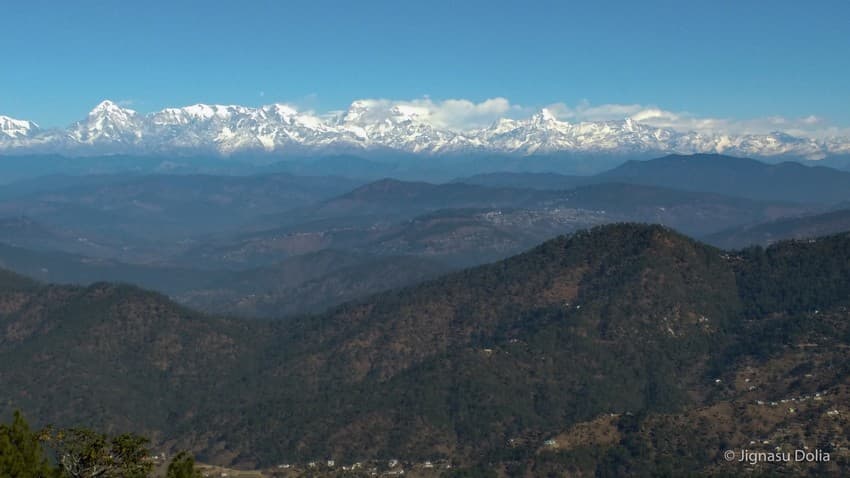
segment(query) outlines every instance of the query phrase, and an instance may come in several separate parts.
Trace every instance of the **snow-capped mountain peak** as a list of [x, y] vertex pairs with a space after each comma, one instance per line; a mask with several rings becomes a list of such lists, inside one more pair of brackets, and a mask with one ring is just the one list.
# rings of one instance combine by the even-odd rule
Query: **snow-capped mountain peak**
[[89, 112], [87, 118], [72, 125], [68, 132], [71, 139], [83, 143], [93, 144], [98, 142], [119, 143], [132, 143], [142, 136], [141, 124], [136, 111], [124, 108], [109, 100], [104, 100]]
[[345, 112], [340, 119], [344, 123], [358, 123], [368, 121], [367, 117], [370, 113], [372, 109], [371, 106], [371, 102], [367, 100], [356, 100], [350, 104], [349, 108]]
[[135, 111], [123, 108], [114, 102], [107, 99], [102, 101], [92, 109], [89, 115], [108, 114], [135, 114]]
[[759, 135], [706, 134], [655, 127], [631, 118], [618, 121], [587, 121], [576, 123], [560, 120], [553, 111], [545, 108], [524, 119], [501, 118], [485, 129], [455, 130], [442, 126], [447, 118], [435, 116], [426, 102], [399, 103], [386, 100], [354, 100], [345, 111], [323, 117], [280, 103], [257, 107], [199, 104], [141, 114], [108, 100], [101, 102], [82, 120], [63, 130], [42, 130], [33, 122], [0, 116], [0, 153], [21, 151], [95, 155], [109, 153], [179, 153], [183, 154], [216, 153], [226, 155], [242, 151], [258, 150], [270, 152], [291, 151], [319, 154], [376, 150], [392, 150], [428, 155], [473, 153], [477, 152], [524, 155], [561, 152], [607, 154], [723, 153], [762, 157], [783, 155], [818, 159], [830, 154], [847, 154], [850, 150], [850, 138], [832, 138], [825, 140], [797, 137], [781, 132]]
[[0, 138], [18, 139], [30, 136], [39, 131], [39, 126], [32, 121], [20, 120], [5, 116], [0, 115]]

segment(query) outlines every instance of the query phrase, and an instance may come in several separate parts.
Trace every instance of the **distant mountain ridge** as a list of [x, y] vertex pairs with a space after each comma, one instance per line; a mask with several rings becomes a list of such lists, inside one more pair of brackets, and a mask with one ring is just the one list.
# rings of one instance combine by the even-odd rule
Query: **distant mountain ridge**
[[772, 221], [737, 227], [706, 236], [703, 240], [715, 246], [729, 249], [757, 245], [767, 246], [779, 241], [792, 239], [797, 240], [810, 239], [820, 236], [850, 231], [850, 209], [841, 209], [820, 214], [785, 218]]
[[54, 153], [66, 155], [137, 154], [212, 154], [229, 155], [242, 152], [275, 152], [319, 154], [346, 152], [402, 152], [420, 155], [445, 155], [475, 153], [498, 153], [524, 156], [562, 152], [614, 155], [712, 152], [748, 156], [818, 159], [850, 153], [850, 138], [815, 139], [792, 136], [781, 132], [759, 135], [706, 134], [655, 127], [626, 118], [622, 120], [572, 123], [559, 120], [546, 108], [526, 119], [500, 119], [488, 127], [462, 131], [435, 124], [426, 115], [402, 106], [389, 107], [370, 100], [355, 100], [345, 112], [323, 116], [297, 110], [287, 104], [274, 104], [257, 107], [199, 104], [142, 114], [107, 100], [97, 105], [85, 118], [65, 129], [47, 130], [29, 121], [0, 116], [0, 153]]
[[483, 174], [454, 180], [460, 182], [491, 187], [504, 187], [512, 184], [523, 187], [546, 190], [569, 189], [585, 185], [608, 183], [623, 183], [659, 187], [698, 192], [707, 192], [750, 199], [807, 203], [834, 204], [850, 201], [850, 172], [817, 165], [815, 161], [806, 165], [794, 162], [771, 164], [752, 159], [713, 154], [679, 155], [675, 154], [648, 160], [630, 160], [610, 170], [591, 176], [574, 176], [549, 173], [504, 173]]
[[421, 214], [442, 209], [525, 209], [538, 211], [567, 209], [600, 212], [609, 218], [606, 222], [633, 221], [667, 224], [689, 234], [699, 235], [716, 231], [719, 224], [737, 225], [766, 220], [785, 215], [798, 215], [809, 211], [812, 207], [784, 201], [761, 201], [710, 192], [676, 190], [670, 187], [602, 181], [564, 190], [548, 190], [529, 188], [492, 187], [456, 182], [444, 184], [435, 184], [387, 179], [367, 184], [349, 193], [303, 208], [289, 211], [283, 215], [274, 215], [257, 222], [268, 229], [270, 225], [285, 226], [317, 224], [353, 225], [409, 219]]
[[835, 203], [847, 200], [850, 190], [850, 173], [820, 166], [807, 166], [792, 162], [776, 164], [766, 164], [757, 160], [717, 155], [672, 155], [648, 161], [629, 161], [609, 171], [599, 174], [597, 178], [609, 181], [621, 181], [699, 191], [709, 191], [730, 195], [760, 199], [785, 200], [804, 203], [809, 202]]

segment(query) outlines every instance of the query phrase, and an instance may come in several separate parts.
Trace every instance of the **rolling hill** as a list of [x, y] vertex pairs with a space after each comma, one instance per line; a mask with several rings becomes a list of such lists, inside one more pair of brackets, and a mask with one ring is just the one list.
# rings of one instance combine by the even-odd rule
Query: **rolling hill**
[[412, 256], [375, 255], [326, 249], [292, 257], [273, 265], [239, 271], [213, 273], [205, 280], [183, 285], [173, 296], [178, 302], [203, 311], [247, 317], [256, 317], [280, 319], [299, 314], [321, 312], [334, 305], [368, 296], [378, 292], [419, 283], [458, 268], [438, 261]]
[[572, 189], [579, 186], [596, 183], [594, 176], [576, 176], [553, 173], [511, 172], [497, 172], [477, 175], [456, 179], [452, 182], [491, 187], [509, 187], [548, 190], [561, 190]]
[[706, 193], [632, 184], [610, 183], [587, 185], [568, 190], [547, 190], [495, 188], [457, 183], [444, 185], [383, 179], [314, 206], [265, 220], [269, 227], [237, 236], [207, 241], [174, 259], [184, 267], [216, 264], [220, 267], [258, 267], [291, 256], [328, 248], [380, 255], [417, 255], [467, 265], [501, 259], [558, 235], [608, 222], [638, 222], [663, 224], [697, 237], [738, 226], [812, 211], [813, 207], [778, 201], [760, 201]]
[[245, 317], [284, 318], [292, 315], [322, 311], [331, 306], [393, 288], [417, 283], [460, 267], [422, 257], [385, 255], [379, 256], [349, 251], [322, 250], [295, 256], [273, 264], [241, 270], [197, 269], [164, 265], [139, 265], [58, 252], [36, 251], [0, 243], [0, 267], [45, 282], [73, 285], [86, 285], [106, 281], [136, 285], [168, 295], [179, 302], [199, 310]]
[[247, 466], [331, 458], [343, 463], [366, 459], [449, 460], [463, 466], [476, 464], [518, 475], [570, 469], [582, 474], [638, 475], [661, 469], [675, 475], [693, 471], [734, 473], [736, 469], [721, 462], [720, 454], [726, 448], [828, 447], [835, 459], [820, 468], [787, 464], [786, 473], [815, 475], [848, 471], [846, 402], [850, 396], [848, 306], [850, 287], [850, 238], [846, 234], [729, 254], [661, 227], [617, 224], [554, 239], [518, 256], [340, 306], [328, 313], [280, 322], [244, 321], [202, 316], [175, 305], [164, 298], [132, 287], [98, 284], [84, 288], [41, 285], [7, 273], [0, 276], [0, 369], [2, 411], [23, 405], [31, 416], [62, 425], [80, 423], [148, 432], [164, 445], [191, 447], [209, 461]]
[[772, 164], [751, 159], [712, 154], [696, 154], [692, 155], [673, 155], [647, 160], [631, 160], [609, 170], [590, 176], [574, 176], [551, 173], [515, 173], [507, 172], [477, 175], [453, 180], [463, 183], [494, 187], [505, 187], [511, 185], [544, 190], [560, 190], [596, 184], [615, 183], [635, 184], [698, 192], [709, 192], [731, 197], [747, 198], [755, 200], [806, 203], [833, 204], [850, 200], [850, 172], [829, 167], [831, 162], [821, 164], [815, 161], [805, 163], [791, 162]]
[[689, 156], [673, 155], [647, 161], [629, 161], [618, 167], [595, 176], [596, 180], [610, 182], [624, 182], [697, 191], [712, 192], [725, 195], [761, 200], [773, 200], [806, 203], [834, 204], [850, 199], [850, 173], [822, 166], [815, 166], [792, 162], [769, 164], [754, 160], [717, 155], [698, 154]]
[[439, 184], [391, 179], [381, 179], [367, 184], [341, 195], [301, 209], [267, 217], [261, 224], [272, 226], [333, 222], [336, 226], [362, 225], [377, 222], [390, 222], [411, 218], [430, 211], [451, 208], [478, 208], [521, 207], [538, 203], [554, 195], [550, 192], [513, 188], [493, 188], [457, 183]]
[[821, 236], [843, 232], [850, 231], [850, 209], [841, 209], [825, 213], [778, 219], [772, 221], [737, 227], [706, 236], [704, 240], [719, 247], [731, 249], [746, 247], [752, 245], [769, 245], [779, 241], [791, 239], [809, 239]]
[[131, 255], [132, 249], [144, 249], [155, 254], [165, 248], [179, 248], [178, 242], [208, 234], [239, 230], [253, 218], [300, 207], [342, 194], [361, 184], [356, 180], [334, 177], [301, 177], [283, 173], [255, 176], [161, 175], [93, 177], [88, 179], [58, 180], [55, 188], [40, 190], [34, 185], [5, 186], [6, 198], [0, 201], [0, 217], [27, 217], [55, 230], [61, 230], [75, 239], [80, 237], [94, 241], [119, 242], [127, 246], [125, 254], [137, 261], [145, 260]]

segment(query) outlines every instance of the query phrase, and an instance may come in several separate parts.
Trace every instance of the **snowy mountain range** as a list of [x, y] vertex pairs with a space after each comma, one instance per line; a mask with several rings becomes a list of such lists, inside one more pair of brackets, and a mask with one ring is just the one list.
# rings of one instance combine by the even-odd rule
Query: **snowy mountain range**
[[486, 128], [460, 131], [435, 126], [419, 110], [398, 105], [387, 107], [368, 100], [360, 100], [352, 103], [346, 111], [322, 117], [281, 104], [254, 107], [197, 104], [180, 108], [168, 108], [149, 114], [140, 114], [108, 100], [99, 104], [82, 120], [65, 129], [42, 129], [33, 122], [0, 116], [0, 153], [52, 153], [86, 156], [109, 154], [231, 154], [243, 152], [313, 153], [317, 154], [372, 151], [396, 151], [429, 155], [472, 153], [492, 153], [526, 155], [564, 152], [605, 154], [664, 153], [719, 153], [744, 156], [819, 159], [832, 155], [850, 154], [850, 138], [821, 140], [793, 136], [779, 132], [763, 135], [700, 134], [656, 127], [631, 120], [570, 123], [559, 120], [546, 108], [526, 119], [501, 119]]

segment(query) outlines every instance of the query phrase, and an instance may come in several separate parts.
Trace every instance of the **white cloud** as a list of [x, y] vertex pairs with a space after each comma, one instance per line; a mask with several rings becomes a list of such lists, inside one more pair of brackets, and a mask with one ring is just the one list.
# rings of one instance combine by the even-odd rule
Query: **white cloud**
[[625, 118], [630, 117], [641, 111], [644, 107], [640, 105], [632, 104], [606, 104], [593, 106], [586, 102], [582, 102], [577, 105], [572, 107], [564, 103], [555, 103], [545, 107], [560, 119], [573, 122], [578, 121], [594, 121], [621, 120]]
[[449, 99], [436, 101], [426, 97], [421, 99], [407, 100], [370, 99], [358, 100], [352, 104], [355, 108], [359, 105], [365, 109], [361, 118], [375, 121], [392, 114], [394, 109], [398, 113], [418, 119], [429, 123], [436, 127], [454, 130], [464, 130], [488, 126], [500, 118], [507, 117], [514, 117], [526, 111], [521, 107], [511, 104], [509, 100], [501, 97], [491, 98], [477, 103], [466, 99]]
[[522, 108], [512, 105], [506, 98], [496, 97], [477, 103], [462, 99], [454, 99], [446, 100], [436, 104], [428, 100], [435, 107], [431, 116], [439, 123], [444, 124], [448, 127], [453, 126], [464, 129], [486, 126], [500, 118], [518, 113]]

